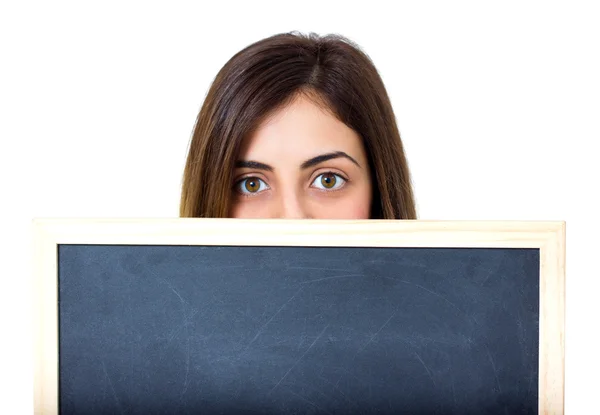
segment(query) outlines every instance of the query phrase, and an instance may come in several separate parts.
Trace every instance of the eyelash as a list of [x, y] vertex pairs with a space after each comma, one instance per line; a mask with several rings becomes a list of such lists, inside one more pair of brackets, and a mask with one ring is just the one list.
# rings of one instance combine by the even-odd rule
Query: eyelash
[[[265, 190], [270, 189], [269, 185], [262, 179], [259, 177], [250, 175], [240, 179], [236, 181], [233, 187], [241, 196], [246, 197], [251, 197], [263, 192]], [[320, 177], [324, 175], [332, 175], [341, 178], [343, 181], [339, 188], [330, 190], [319, 188], [316, 189], [327, 192], [337, 191], [344, 187], [349, 181], [349, 179], [343, 175], [337, 172], [331, 171], [326, 171], [318, 174], [311, 182], [311, 187], [313, 187], [312, 184]], [[254, 179], [260, 181], [259, 191], [255, 192], [244, 192], [238, 189], [244, 182], [250, 179]], [[266, 189], [261, 191], [262, 184], [266, 185]]]

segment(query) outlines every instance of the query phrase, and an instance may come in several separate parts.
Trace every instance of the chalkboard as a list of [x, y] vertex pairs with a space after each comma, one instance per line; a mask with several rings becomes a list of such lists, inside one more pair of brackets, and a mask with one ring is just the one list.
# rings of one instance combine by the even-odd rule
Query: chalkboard
[[57, 379], [57, 414], [269, 414], [282, 413], [531, 414], [541, 413], [540, 350], [540, 321], [542, 249], [529, 247], [324, 246], [56, 243]]

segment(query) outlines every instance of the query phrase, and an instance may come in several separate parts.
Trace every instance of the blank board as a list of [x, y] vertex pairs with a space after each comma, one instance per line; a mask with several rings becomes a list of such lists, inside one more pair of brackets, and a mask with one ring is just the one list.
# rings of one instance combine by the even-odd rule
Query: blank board
[[394, 413], [429, 414], [562, 413], [564, 396], [564, 223], [531, 222], [321, 221], [286, 221], [207, 219], [157, 220], [40, 220], [35, 222], [37, 289], [36, 386], [35, 413], [140, 413]]

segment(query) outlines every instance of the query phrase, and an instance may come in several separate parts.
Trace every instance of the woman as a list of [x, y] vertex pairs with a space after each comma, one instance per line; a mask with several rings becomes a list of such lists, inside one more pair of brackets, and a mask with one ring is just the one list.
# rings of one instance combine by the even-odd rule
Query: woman
[[415, 205], [408, 166], [390, 101], [382, 81], [370, 59], [355, 45], [341, 36], [329, 35], [324, 37], [290, 33], [276, 35], [254, 43], [233, 56], [216, 76], [197, 118], [184, 172], [180, 209], [180, 217], [291, 218], [338, 219], [416, 219]]

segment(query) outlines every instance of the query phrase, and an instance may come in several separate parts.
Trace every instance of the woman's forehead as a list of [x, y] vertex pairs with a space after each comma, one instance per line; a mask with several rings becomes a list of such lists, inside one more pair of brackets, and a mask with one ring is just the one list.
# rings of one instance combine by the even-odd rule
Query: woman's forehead
[[273, 163], [283, 156], [289, 159], [303, 159], [324, 153], [342, 151], [359, 158], [364, 151], [361, 140], [357, 133], [343, 123], [332, 114], [306, 97], [301, 95], [285, 107], [276, 111], [261, 124], [251, 136], [244, 140], [239, 156], [240, 159], [249, 160], [270, 158]]

